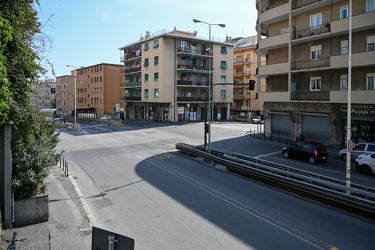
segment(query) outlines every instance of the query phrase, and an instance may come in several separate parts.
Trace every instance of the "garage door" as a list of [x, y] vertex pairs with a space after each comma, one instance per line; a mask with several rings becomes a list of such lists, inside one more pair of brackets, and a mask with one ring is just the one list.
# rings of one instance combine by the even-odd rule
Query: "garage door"
[[306, 139], [310, 138], [314, 141], [320, 142], [324, 144], [325, 145], [330, 145], [330, 125], [328, 121], [328, 117], [326, 116], [325, 116], [324, 116], [302, 115], [302, 132]]
[[291, 122], [288, 114], [272, 114], [271, 127], [273, 136], [286, 136], [290, 137], [291, 133]]

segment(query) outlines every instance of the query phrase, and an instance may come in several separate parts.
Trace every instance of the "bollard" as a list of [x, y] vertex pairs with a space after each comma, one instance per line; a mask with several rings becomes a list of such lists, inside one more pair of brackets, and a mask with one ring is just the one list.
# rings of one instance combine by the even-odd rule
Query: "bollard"
[[59, 158], [60, 164], [60, 169], [61, 167], [61, 157]]
[[66, 163], [65, 174], [68, 175], [68, 163]]
[[63, 160], [63, 170], [65, 167], [65, 159], [63, 158], [62, 162]]

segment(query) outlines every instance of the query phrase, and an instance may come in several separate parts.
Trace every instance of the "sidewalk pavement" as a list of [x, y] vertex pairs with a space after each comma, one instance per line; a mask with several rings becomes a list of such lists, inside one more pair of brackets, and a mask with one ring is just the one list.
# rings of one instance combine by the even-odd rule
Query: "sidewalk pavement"
[[83, 206], [80, 198], [77, 194], [77, 192], [73, 185], [74, 181], [71, 177], [64, 176], [64, 170], [57, 165], [52, 168], [49, 176], [47, 179], [48, 184], [47, 191], [49, 195], [49, 221], [47, 222], [16, 228], [6, 230], [0, 244], [6, 250], [9, 244], [4, 240], [11, 240], [14, 231], [18, 232], [17, 239], [21, 239], [28, 238], [24, 241], [20, 241], [16, 242], [17, 249], [43, 250], [52, 249], [91, 249], [91, 240], [92, 228], [87, 214]]

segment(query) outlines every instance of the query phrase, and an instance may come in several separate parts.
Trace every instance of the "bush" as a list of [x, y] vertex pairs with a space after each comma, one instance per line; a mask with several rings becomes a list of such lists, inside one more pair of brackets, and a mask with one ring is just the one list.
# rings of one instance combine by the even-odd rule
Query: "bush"
[[48, 176], [52, 166], [55, 165], [60, 155], [56, 153], [55, 148], [59, 140], [58, 133], [55, 133], [55, 127], [46, 120], [45, 117], [32, 107], [28, 106], [22, 109], [16, 105], [12, 105], [12, 119], [14, 123], [12, 127], [12, 143], [11, 147], [12, 151], [12, 186], [16, 198], [27, 198], [36, 195], [39, 191], [44, 189], [45, 185], [45, 180]]

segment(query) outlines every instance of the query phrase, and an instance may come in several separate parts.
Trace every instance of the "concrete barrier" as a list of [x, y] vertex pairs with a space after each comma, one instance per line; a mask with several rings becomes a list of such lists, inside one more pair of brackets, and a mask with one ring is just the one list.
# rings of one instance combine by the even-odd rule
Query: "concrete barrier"
[[18, 227], [30, 225], [34, 224], [48, 221], [49, 215], [49, 198], [48, 194], [43, 194], [45, 195], [40, 195], [25, 199], [15, 199], [14, 208], [14, 221], [13, 226]]

